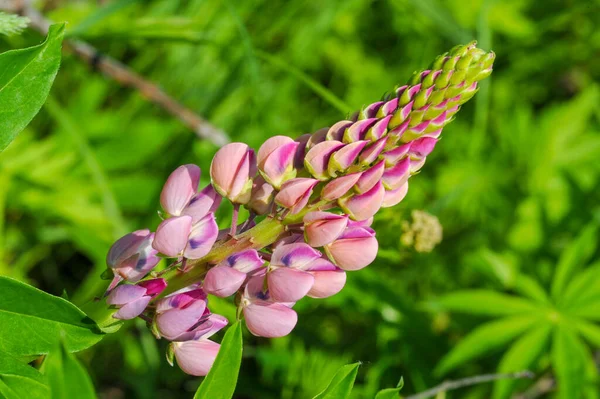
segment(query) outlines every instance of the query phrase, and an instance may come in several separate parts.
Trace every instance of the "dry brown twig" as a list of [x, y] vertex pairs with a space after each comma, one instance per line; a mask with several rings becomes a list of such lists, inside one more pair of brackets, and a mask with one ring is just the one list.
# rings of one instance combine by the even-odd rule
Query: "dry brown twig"
[[[65, 41], [65, 45], [88, 64], [99, 70], [106, 76], [118, 82], [124, 86], [134, 88], [150, 101], [164, 109], [177, 118], [196, 133], [199, 137], [208, 140], [216, 145], [221, 146], [229, 142], [228, 136], [222, 131], [197, 114], [174, 99], [157, 86], [118, 61], [101, 53], [95, 48], [89, 44], [79, 40], [70, 39]], [[46, 35], [52, 22], [32, 6], [28, 0], [0, 0], [0, 10], [16, 13], [29, 18], [31, 27]]]

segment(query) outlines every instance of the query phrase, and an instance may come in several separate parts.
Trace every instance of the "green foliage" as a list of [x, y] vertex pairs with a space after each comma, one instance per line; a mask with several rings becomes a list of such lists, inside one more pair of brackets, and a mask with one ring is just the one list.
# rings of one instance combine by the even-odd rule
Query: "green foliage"
[[44, 43], [34, 47], [6, 52], [0, 55], [0, 152], [5, 149], [16, 136], [33, 118], [38, 112], [45, 100], [49, 92], [60, 65], [61, 57], [61, 45], [64, 33], [64, 24], [52, 26]]
[[355, 363], [353, 364], [346, 365], [339, 369], [327, 387], [320, 393], [312, 399], [345, 399], [349, 398], [361, 363]]
[[241, 321], [236, 321], [227, 331], [224, 337], [218, 354], [214, 364], [210, 371], [194, 396], [195, 399], [231, 399], [234, 393], [241, 363], [243, 348], [242, 325]]
[[397, 388], [387, 388], [380, 391], [379, 391], [375, 397], [375, 399], [396, 399], [399, 397], [399, 393], [402, 389], [404, 385], [404, 381], [402, 377], [396, 387]]
[[50, 395], [50, 390], [43, 375], [31, 366], [24, 364], [7, 353], [0, 351], [0, 397], [8, 399], [18, 399], [22, 398], [41, 399], [47, 399]]
[[91, 379], [86, 370], [73, 354], [68, 351], [64, 344], [60, 342], [52, 349], [44, 361], [42, 371], [46, 377], [51, 391], [51, 397], [54, 399], [68, 399], [72, 398], [91, 399], [95, 399], [96, 397]]
[[28, 285], [6, 277], [0, 277], [0, 291], [2, 295], [0, 302], [0, 340], [1, 350], [15, 356], [27, 356], [45, 354], [49, 352], [58, 338], [64, 336], [66, 349], [71, 352], [79, 351], [97, 343], [102, 337], [95, 323], [73, 304], [59, 297], [55, 297]]
[[[498, 316], [510, 315], [510, 317], [486, 323], [470, 333], [442, 359], [437, 369], [438, 373], [445, 373], [471, 360], [482, 356], [492, 351], [510, 346], [500, 361], [498, 371], [502, 373], [513, 372], [537, 367], [536, 362], [548, 349], [548, 343], [551, 342], [551, 363], [556, 373], [559, 397], [582, 397], [585, 390], [585, 378], [598, 379], [598, 371], [592, 369], [591, 374], [586, 373], [586, 363], [593, 355], [583, 342], [587, 334], [579, 331], [573, 326], [584, 325], [584, 331], [592, 325], [590, 344], [597, 345], [595, 331], [600, 329], [590, 323], [597, 320], [598, 303], [597, 299], [598, 291], [586, 300], [581, 300], [576, 304], [568, 304], [568, 298], [574, 295], [575, 290], [580, 289], [584, 292], [583, 281], [590, 282], [590, 271], [597, 274], [597, 266], [584, 267], [596, 250], [598, 222], [593, 221], [562, 252], [551, 283], [552, 299], [549, 303], [545, 295], [522, 299], [514, 295], [501, 294], [490, 291], [461, 291], [447, 295], [439, 299], [436, 304], [447, 310], [477, 315]], [[510, 379], [497, 382], [494, 392], [494, 398], [500, 399], [509, 397], [515, 381]], [[541, 290], [534, 280], [529, 280], [535, 292]], [[587, 311], [594, 308], [593, 312]]]
[[27, 26], [30, 22], [28, 18], [12, 14], [8, 14], [0, 11], [0, 35], [5, 35], [9, 36], [21, 33]]

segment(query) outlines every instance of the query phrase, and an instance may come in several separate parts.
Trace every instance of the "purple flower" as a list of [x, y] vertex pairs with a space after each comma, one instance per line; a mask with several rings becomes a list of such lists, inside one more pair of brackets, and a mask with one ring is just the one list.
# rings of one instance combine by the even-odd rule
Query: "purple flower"
[[222, 297], [226, 297], [232, 295], [239, 290], [245, 281], [248, 274], [260, 269], [264, 264], [264, 262], [256, 250], [250, 249], [231, 255], [225, 260], [209, 270], [203, 282], [203, 288], [207, 293]]
[[136, 285], [122, 285], [118, 286], [111, 291], [106, 300], [107, 304], [115, 306], [119, 310], [112, 316], [117, 319], [132, 319], [138, 316], [144, 311], [150, 300], [162, 292], [166, 288], [167, 284], [164, 279], [160, 278], [141, 282]]
[[116, 275], [128, 281], [135, 282], [140, 280], [153, 269], [160, 260], [156, 255], [158, 253], [152, 246], [155, 235], [145, 228], [126, 235], [115, 242], [111, 247], [108, 253], [106, 262]]

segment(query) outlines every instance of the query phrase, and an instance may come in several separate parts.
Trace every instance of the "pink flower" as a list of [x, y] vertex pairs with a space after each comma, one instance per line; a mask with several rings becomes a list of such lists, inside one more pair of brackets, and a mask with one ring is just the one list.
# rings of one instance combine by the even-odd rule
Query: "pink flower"
[[315, 250], [305, 243], [295, 243], [279, 246], [277, 246], [272, 255], [267, 276], [268, 287], [271, 298], [275, 301], [280, 302], [296, 302], [305, 296], [310, 290], [314, 282], [314, 276], [305, 271], [311, 263], [321, 257], [321, 253]]
[[222, 297], [226, 297], [232, 295], [239, 290], [245, 281], [248, 273], [251, 273], [261, 268], [264, 264], [264, 262], [256, 250], [250, 249], [231, 255], [225, 260], [209, 270], [203, 282], [203, 288], [207, 293]]
[[160, 260], [160, 258], [156, 256], [158, 252], [152, 247], [155, 235], [148, 230], [144, 229], [133, 232], [124, 236], [115, 242], [111, 247], [108, 253], [106, 262], [116, 275], [128, 281], [135, 282], [140, 280], [153, 269]]
[[232, 202], [238, 204], [246, 204], [249, 200], [252, 187], [252, 181], [257, 171], [256, 158], [253, 150], [245, 144], [241, 143], [229, 143], [220, 149], [215, 155], [212, 161], [210, 169], [210, 173], [213, 185], [218, 193], [227, 198]]
[[376, 257], [378, 249], [378, 243], [375, 237], [375, 233], [370, 227], [348, 227], [337, 240], [323, 247], [329, 259], [336, 265], [345, 270], [350, 271], [362, 269], [374, 261]]
[[201, 288], [188, 288], [172, 294], [164, 298], [157, 302], [155, 320], [156, 328], [160, 335], [170, 340], [187, 340], [190, 336], [190, 332], [193, 336], [193, 331], [202, 317], [208, 314], [206, 293]]
[[170, 218], [165, 220], [158, 226], [153, 246], [159, 252], [169, 257], [177, 257], [182, 256], [189, 259], [199, 259], [209, 253], [217, 239], [219, 231], [213, 213], [208, 213], [201, 219], [194, 223], [193, 217], [188, 215]]
[[171, 173], [165, 184], [161, 193], [160, 200], [163, 209], [171, 215], [179, 217], [194, 195], [197, 193], [201, 172], [198, 166], [191, 164], [187, 164], [179, 167]]
[[285, 182], [282, 186], [280, 192], [275, 197], [275, 202], [282, 207], [290, 209], [290, 214], [295, 214], [299, 212], [307, 205], [314, 188], [318, 182], [318, 180], [307, 178], [295, 178]]
[[253, 181], [253, 185], [250, 199], [246, 206], [258, 215], [263, 215], [268, 213], [271, 209], [275, 193], [275, 188], [264, 180], [263, 176], [259, 176]]
[[330, 243], [339, 237], [347, 226], [348, 218], [346, 215], [339, 215], [327, 212], [316, 211], [307, 213], [303, 218], [304, 224], [304, 230], [306, 241], [311, 247], [320, 247]]
[[331, 179], [327, 171], [330, 158], [336, 151], [344, 147], [344, 144], [338, 141], [331, 140], [329, 141], [324, 141], [317, 144], [308, 151], [305, 157], [304, 163], [306, 168], [312, 176], [320, 180], [324, 180], [325, 181]]
[[257, 155], [258, 167], [261, 174], [267, 182], [271, 184], [274, 188], [278, 190], [284, 182], [296, 176], [296, 170], [294, 167], [294, 161], [299, 143], [288, 137], [284, 136], [275, 136], [268, 139], [260, 148]]
[[106, 300], [107, 304], [116, 306], [119, 310], [112, 316], [117, 319], [132, 319], [140, 315], [144, 311], [150, 300], [162, 292], [166, 288], [167, 284], [164, 279], [160, 278], [141, 282], [136, 285], [122, 285], [118, 286], [111, 291]]
[[385, 188], [381, 182], [377, 182], [370, 190], [361, 194], [355, 194], [348, 197], [343, 197], [338, 200], [338, 204], [349, 217], [355, 220], [362, 220], [370, 218], [381, 208], [385, 194]]
[[178, 341], [171, 343], [169, 353], [173, 353], [178, 365], [185, 373], [196, 376], [203, 376], [207, 375], [214, 362], [220, 348], [220, 345], [208, 339], [210, 337], [228, 324], [227, 319], [222, 316], [215, 314], [209, 314], [201, 319], [194, 331], [194, 337], [190, 340]]
[[271, 298], [269, 290], [265, 291], [264, 286], [265, 274], [260, 274], [249, 279], [240, 303], [246, 322], [248, 328], [253, 335], [270, 338], [281, 337], [289, 334], [293, 329], [297, 322], [297, 313], [290, 307], [294, 304], [284, 303], [278, 303]]

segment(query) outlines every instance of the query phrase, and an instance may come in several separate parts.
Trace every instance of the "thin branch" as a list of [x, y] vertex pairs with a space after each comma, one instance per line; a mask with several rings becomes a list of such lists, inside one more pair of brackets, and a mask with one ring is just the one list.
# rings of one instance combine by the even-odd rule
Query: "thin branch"
[[479, 384], [504, 379], [512, 379], [533, 378], [534, 374], [531, 372], [526, 370], [518, 372], [505, 374], [488, 374], [471, 377], [453, 381], [447, 381], [435, 387], [417, 394], [405, 397], [404, 399], [423, 399], [433, 397], [439, 393]]
[[[174, 99], [157, 86], [118, 61], [100, 52], [88, 43], [78, 40], [70, 39], [64, 42], [73, 52], [90, 65], [124, 86], [133, 88], [140, 92], [144, 97], [177, 118], [196, 133], [200, 137], [210, 141], [216, 145], [221, 146], [229, 142], [228, 136], [222, 131], [197, 114]], [[30, 5], [28, 0], [0, 0], [0, 10], [18, 13], [30, 19], [32, 27], [43, 34], [47, 34], [51, 21]]]

